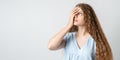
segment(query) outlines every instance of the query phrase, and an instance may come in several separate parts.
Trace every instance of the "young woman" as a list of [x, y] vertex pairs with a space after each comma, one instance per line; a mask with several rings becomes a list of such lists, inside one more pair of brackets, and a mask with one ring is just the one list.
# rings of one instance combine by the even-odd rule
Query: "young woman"
[[68, 24], [59, 32], [53, 37], [50, 40], [48, 44], [48, 48], [51, 50], [56, 50], [62, 48], [64, 48], [65, 58], [65, 60], [113, 60], [112, 55], [111, 49], [108, 42], [107, 41], [107, 40], [101, 27], [97, 17], [94, 11], [90, 5], [84, 3], [80, 3], [75, 6], [75, 7], [72, 11], [70, 15]]

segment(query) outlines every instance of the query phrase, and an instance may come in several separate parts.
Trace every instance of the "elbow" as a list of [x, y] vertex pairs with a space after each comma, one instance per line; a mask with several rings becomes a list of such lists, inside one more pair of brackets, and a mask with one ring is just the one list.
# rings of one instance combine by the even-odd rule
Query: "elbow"
[[55, 50], [55, 46], [51, 44], [48, 44], [48, 49], [51, 50]]

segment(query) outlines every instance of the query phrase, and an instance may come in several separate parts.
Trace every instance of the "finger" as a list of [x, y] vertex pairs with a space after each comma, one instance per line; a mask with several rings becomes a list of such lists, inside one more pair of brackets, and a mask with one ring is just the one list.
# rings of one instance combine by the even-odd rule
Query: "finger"
[[75, 7], [73, 10], [73, 12], [80, 10], [79, 9], [79, 7]]
[[75, 13], [79, 13], [80, 10], [76, 10], [78, 11], [72, 12]]
[[72, 13], [75, 14], [79, 13], [80, 9], [75, 11]]
[[80, 9], [75, 9], [77, 10], [72, 13], [79, 13]]
[[73, 14], [74, 16], [78, 14], [79, 13], [75, 13]]

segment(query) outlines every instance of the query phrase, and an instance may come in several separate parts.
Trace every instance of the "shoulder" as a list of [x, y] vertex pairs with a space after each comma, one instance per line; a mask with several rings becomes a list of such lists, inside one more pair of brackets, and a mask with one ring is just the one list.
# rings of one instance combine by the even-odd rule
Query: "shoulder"
[[68, 32], [66, 35], [70, 37], [75, 35], [76, 32]]
[[89, 37], [90, 41], [95, 42], [94, 38], [90, 35], [90, 39]]
[[75, 33], [76, 32], [67, 32], [64, 37], [64, 40], [67, 40], [73, 37]]
[[90, 36], [89, 41], [90, 45], [95, 46], [96, 46], [96, 42], [92, 36]]

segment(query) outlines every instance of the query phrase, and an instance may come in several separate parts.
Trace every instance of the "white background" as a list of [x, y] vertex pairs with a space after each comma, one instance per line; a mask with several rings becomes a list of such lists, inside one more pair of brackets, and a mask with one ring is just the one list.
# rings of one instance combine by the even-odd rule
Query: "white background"
[[120, 23], [119, 25], [120, 19], [120, 9], [119, 5], [120, 0], [0, 0], [0, 60], [63, 60], [64, 56], [63, 55], [63, 49], [55, 51], [52, 51], [48, 50], [47, 46], [49, 39], [67, 24], [70, 12], [75, 5], [80, 2], [84, 2], [89, 4], [92, 6], [96, 13], [103, 28], [105, 34], [111, 47], [113, 52], [114, 60], [120, 60], [120, 47], [119, 49], [120, 41]]

